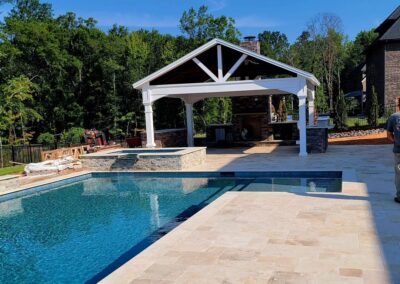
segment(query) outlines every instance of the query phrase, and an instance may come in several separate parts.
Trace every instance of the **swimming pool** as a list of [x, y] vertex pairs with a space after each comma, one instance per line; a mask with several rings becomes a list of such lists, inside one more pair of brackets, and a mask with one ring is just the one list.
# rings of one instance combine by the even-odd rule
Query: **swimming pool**
[[70, 283], [93, 282], [100, 280], [192, 215], [227, 191], [267, 191], [290, 192], [301, 194], [311, 191], [320, 192], [341, 192], [341, 172], [235, 173], [226, 173], [93, 173], [11, 194], [0, 196], [0, 283], [43, 283], [66, 282]]

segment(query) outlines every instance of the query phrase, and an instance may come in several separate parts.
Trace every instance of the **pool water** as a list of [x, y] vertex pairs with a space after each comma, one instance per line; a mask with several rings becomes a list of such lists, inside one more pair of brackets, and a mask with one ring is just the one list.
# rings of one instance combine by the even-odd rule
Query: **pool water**
[[297, 193], [304, 193], [309, 191], [326, 192], [341, 191], [341, 178], [311, 177], [307, 178], [263, 177], [222, 177], [188, 174], [179, 175], [175, 174], [104, 174], [98, 173], [81, 180], [50, 188], [0, 202], [0, 283], [70, 283], [97, 282], [202, 208], [227, 191], [285, 191]]

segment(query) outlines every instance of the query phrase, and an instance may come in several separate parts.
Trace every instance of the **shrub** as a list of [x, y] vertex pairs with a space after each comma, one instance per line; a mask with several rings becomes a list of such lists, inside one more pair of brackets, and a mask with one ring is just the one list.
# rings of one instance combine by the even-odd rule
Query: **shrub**
[[372, 88], [372, 93], [369, 100], [368, 109], [368, 122], [370, 126], [374, 127], [378, 126], [379, 122], [379, 107], [378, 96], [376, 92], [375, 87]]
[[55, 140], [55, 136], [53, 134], [46, 132], [47, 133], [43, 133], [38, 136], [37, 141], [40, 145], [41, 144], [47, 145], [54, 144]]
[[61, 139], [63, 143], [70, 145], [74, 145], [81, 144], [83, 136], [84, 136], [85, 129], [77, 127], [73, 127], [73, 128], [63, 132], [62, 137]]
[[347, 110], [348, 112], [346, 101], [344, 96], [343, 91], [341, 91], [338, 96], [336, 102], [336, 109], [334, 121], [336, 128], [340, 130], [345, 130], [346, 128], [347, 114]]

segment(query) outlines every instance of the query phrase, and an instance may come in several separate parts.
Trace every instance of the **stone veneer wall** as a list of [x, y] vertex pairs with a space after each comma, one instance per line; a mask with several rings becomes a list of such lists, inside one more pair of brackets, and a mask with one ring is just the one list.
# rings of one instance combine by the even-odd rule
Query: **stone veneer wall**
[[325, 153], [327, 149], [328, 145], [328, 129], [326, 128], [307, 128], [307, 151], [310, 153]]
[[[155, 131], [155, 140], [156, 146], [157, 148], [172, 147], [186, 147], [187, 145], [187, 133], [186, 129], [181, 128], [183, 129], [169, 129], [159, 130]], [[146, 147], [146, 142], [147, 144], [146, 136], [147, 138], [146, 132], [141, 132], [142, 147]]]
[[204, 147], [195, 151], [184, 154], [170, 155], [144, 155], [137, 157], [126, 157], [122, 156], [118, 158], [114, 156], [103, 156], [81, 157], [82, 165], [84, 169], [99, 171], [126, 171], [139, 170], [146, 171], [169, 170], [186, 170], [192, 167], [204, 164], [206, 157], [206, 151]]
[[233, 116], [232, 120], [234, 136], [234, 140], [237, 141], [241, 140], [241, 132], [243, 128], [243, 120], [246, 118], [258, 119], [259, 123], [260, 131], [262, 140], [272, 140], [273, 138], [272, 128], [269, 123], [268, 106], [268, 96], [251, 96], [247, 97], [232, 97], [232, 108]]
[[268, 96], [249, 96], [245, 97], [232, 97], [232, 111], [234, 114], [237, 113], [263, 113], [268, 112]]
[[268, 117], [266, 113], [261, 113], [259, 114], [255, 113], [253, 114], [234, 114], [232, 120], [234, 141], [238, 141], [242, 139], [241, 136], [241, 132], [243, 128], [243, 120], [247, 118], [257, 119], [259, 121], [259, 125], [261, 134], [261, 140], [266, 140], [268, 141], [273, 140], [273, 129], [269, 123]]
[[384, 74], [385, 78], [385, 105], [390, 105], [397, 104], [396, 99], [398, 97], [400, 97], [400, 43], [389, 43], [385, 45], [385, 70]]

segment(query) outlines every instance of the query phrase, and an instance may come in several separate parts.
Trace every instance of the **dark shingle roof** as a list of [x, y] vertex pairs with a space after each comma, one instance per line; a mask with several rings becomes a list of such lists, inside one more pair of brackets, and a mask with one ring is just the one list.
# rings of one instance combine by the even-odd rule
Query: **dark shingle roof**
[[379, 39], [377, 40], [396, 40], [400, 39], [400, 6], [399, 6], [389, 15], [390, 16], [378, 26], [375, 30], [379, 35]]
[[398, 18], [396, 22], [378, 39], [380, 40], [396, 40], [400, 39], [400, 18]]
[[396, 20], [400, 18], [400, 6], [398, 6], [395, 10], [388, 18], [390, 20]]

